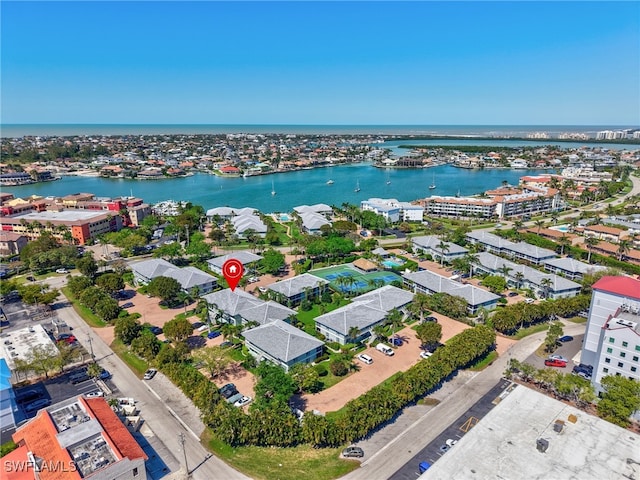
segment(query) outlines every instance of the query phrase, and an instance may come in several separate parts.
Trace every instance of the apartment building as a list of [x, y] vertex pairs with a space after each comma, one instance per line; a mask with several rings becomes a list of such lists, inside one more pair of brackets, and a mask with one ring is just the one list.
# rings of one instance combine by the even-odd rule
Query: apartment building
[[370, 198], [361, 202], [361, 209], [364, 211], [372, 211], [379, 215], [383, 216], [386, 220], [392, 223], [403, 221], [422, 221], [425, 208], [420, 205], [415, 205], [408, 202], [400, 202], [395, 199]]
[[463, 197], [441, 196], [431, 196], [420, 201], [420, 204], [425, 208], [425, 212], [430, 216], [453, 217], [464, 217], [491, 218], [496, 216], [497, 203], [493, 199], [483, 198]]
[[486, 251], [531, 263], [537, 265], [543, 264], [547, 260], [558, 257], [555, 252], [523, 242], [516, 243], [485, 231], [473, 231], [466, 234], [466, 238], [470, 243], [482, 245]]

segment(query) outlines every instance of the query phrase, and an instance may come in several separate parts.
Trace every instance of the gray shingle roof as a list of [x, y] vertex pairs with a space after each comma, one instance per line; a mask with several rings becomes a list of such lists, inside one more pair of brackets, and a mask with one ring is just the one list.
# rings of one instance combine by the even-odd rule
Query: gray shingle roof
[[214, 286], [217, 282], [217, 279], [211, 275], [201, 270], [194, 267], [188, 267], [180, 268], [162, 259], [152, 259], [140, 262], [131, 265], [132, 270], [145, 278], [152, 279], [161, 276], [172, 278], [178, 281], [184, 290], [188, 290], [194, 287], [213, 282]]
[[257, 298], [250, 294], [239, 289], [232, 291], [228, 288], [220, 291], [209, 294], [202, 297], [210, 304], [215, 306], [228, 315], [234, 317], [238, 315], [247, 321], [253, 321], [263, 324], [276, 320], [284, 320], [297, 313], [293, 310], [273, 301], [265, 301]]
[[504, 266], [512, 269], [508, 276], [515, 279], [515, 273], [521, 273], [527, 281], [540, 287], [543, 279], [548, 278], [552, 281], [552, 291], [572, 290], [582, 288], [577, 283], [555, 274], [543, 273], [536, 269], [509, 261], [488, 252], [482, 252], [477, 255], [479, 263], [486, 268], [496, 272]]
[[420, 285], [433, 292], [440, 293], [446, 293], [464, 298], [470, 306], [475, 306], [498, 300], [499, 296], [469, 284], [462, 284], [427, 270], [403, 274], [403, 277]]
[[[416, 245], [421, 248], [426, 248], [431, 249], [441, 254], [442, 253], [441, 249], [437, 247], [440, 243], [441, 239], [435, 236], [428, 235], [426, 236], [420, 236], [412, 238], [412, 242]], [[450, 248], [445, 254], [453, 255], [456, 254], [464, 254], [468, 252], [467, 249], [456, 244], [451, 242], [443, 242]]]
[[246, 331], [243, 334], [246, 341], [254, 345], [259, 349], [280, 360], [286, 363], [305, 354], [310, 351], [314, 350], [324, 344], [320, 340], [280, 320], [277, 320]]
[[259, 255], [246, 251], [238, 251], [233, 253], [217, 257], [207, 260], [207, 262], [210, 266], [215, 267], [221, 269], [224, 263], [228, 260], [232, 258], [238, 260], [244, 265], [258, 261], [264, 258]]
[[559, 268], [566, 271], [574, 273], [579, 273], [583, 274], [589, 272], [594, 272], [604, 270], [606, 269], [606, 267], [597, 265], [592, 265], [570, 258], [559, 258], [555, 259], [544, 260], [544, 264]]
[[353, 302], [326, 314], [316, 317], [316, 323], [323, 325], [343, 335], [347, 335], [350, 329], [355, 326], [361, 331], [383, 320], [389, 311], [395, 308], [400, 308], [406, 305], [412, 301], [414, 294], [393, 286], [385, 286], [354, 298]]
[[310, 205], [306, 205], [296, 206], [293, 210], [300, 214], [305, 212], [326, 213], [332, 213], [333, 211], [330, 206], [325, 204], [320, 203], [318, 204]]
[[488, 232], [484, 231], [473, 231], [466, 234], [467, 238], [489, 245], [494, 248], [510, 251], [516, 253], [540, 260], [541, 259], [556, 257], [556, 253], [550, 250], [539, 247], [523, 242], [515, 243]]
[[282, 294], [288, 298], [292, 297], [303, 292], [305, 288], [314, 288], [319, 285], [329, 284], [330, 283], [326, 280], [308, 273], [307, 273], [276, 282], [268, 286], [269, 289]]
[[304, 212], [299, 215], [302, 221], [303, 227], [308, 230], [319, 230], [321, 226], [326, 225], [331, 225], [331, 222], [327, 218], [322, 215], [318, 213], [310, 212]]

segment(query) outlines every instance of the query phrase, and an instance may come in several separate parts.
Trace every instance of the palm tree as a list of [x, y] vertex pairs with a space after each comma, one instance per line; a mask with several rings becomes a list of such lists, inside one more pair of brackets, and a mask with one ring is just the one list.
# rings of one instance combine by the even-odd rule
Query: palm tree
[[350, 341], [349, 343], [355, 343], [357, 337], [359, 336], [360, 332], [359, 328], [355, 326], [353, 326], [349, 328], [347, 336], [348, 337]]
[[567, 235], [563, 233], [561, 237], [559, 238], [558, 242], [561, 246], [561, 256], [562, 254], [563, 256], [565, 247], [569, 246], [571, 243], [570, 239]]
[[524, 274], [521, 272], [517, 272], [514, 276], [517, 283], [517, 288], [521, 288], [523, 280], [524, 280]]
[[465, 256], [464, 259], [468, 264], [469, 268], [469, 277], [471, 278], [473, 275], [473, 270], [474, 264], [478, 263], [479, 262], [479, 258], [477, 254], [468, 252]]
[[546, 277], [541, 280], [540, 285], [543, 289], [545, 299], [546, 298], [548, 298], [550, 290], [553, 285], [553, 281], [548, 277]]
[[450, 247], [448, 243], [441, 240], [436, 247], [439, 251], [440, 249], [440, 254], [441, 266], [443, 266], [445, 255], [450, 249]]
[[504, 264], [497, 270], [503, 275], [506, 281], [508, 279], [509, 273], [514, 269]]
[[593, 247], [599, 244], [599, 240], [598, 239], [594, 237], [589, 236], [584, 239], [584, 243], [587, 247], [588, 253], [588, 258], [587, 260], [589, 264], [591, 260], [592, 248]]
[[619, 259], [621, 262], [625, 254], [629, 252], [631, 245], [629, 240], [625, 239], [619, 242], [617, 251], [619, 255], [618, 259]]
[[539, 234], [541, 229], [544, 225], [544, 220], [540, 219], [534, 222], [537, 228], [537, 233]]

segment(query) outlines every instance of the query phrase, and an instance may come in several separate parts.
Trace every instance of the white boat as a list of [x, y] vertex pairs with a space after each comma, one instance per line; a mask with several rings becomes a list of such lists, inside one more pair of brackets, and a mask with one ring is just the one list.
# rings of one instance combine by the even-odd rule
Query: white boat
[[276, 195], [276, 190], [275, 192], [274, 183], [272, 179], [272, 186], [271, 195], [274, 196]]
[[331, 180], [329, 180], [325, 183], [328, 185], [330, 185], [334, 183], [334, 181], [330, 179]]
[[354, 190], [354, 192], [359, 192], [361, 190], [359, 184], [359, 180], [357, 180], [356, 186]]
[[431, 189], [431, 190], [436, 188], [435, 179], [435, 173], [433, 176], [432, 184], [427, 188]]

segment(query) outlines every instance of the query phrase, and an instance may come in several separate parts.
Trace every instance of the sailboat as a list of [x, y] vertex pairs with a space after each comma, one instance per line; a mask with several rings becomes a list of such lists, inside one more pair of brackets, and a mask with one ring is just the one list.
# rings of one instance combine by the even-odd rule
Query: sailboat
[[386, 185], [390, 185], [391, 183], [391, 181], [388, 173], [387, 172], [386, 179]]
[[275, 192], [274, 183], [272, 179], [272, 186], [271, 195], [274, 196], [276, 195], [276, 190]]
[[335, 182], [331, 179], [327, 181], [326, 184], [329, 185], [333, 184]]
[[435, 179], [435, 174], [433, 174], [433, 178], [432, 183], [428, 188], [431, 189], [431, 190], [436, 188]]
[[361, 190], [359, 184], [359, 180], [357, 180], [356, 186], [354, 190], [354, 192], [359, 192]]

